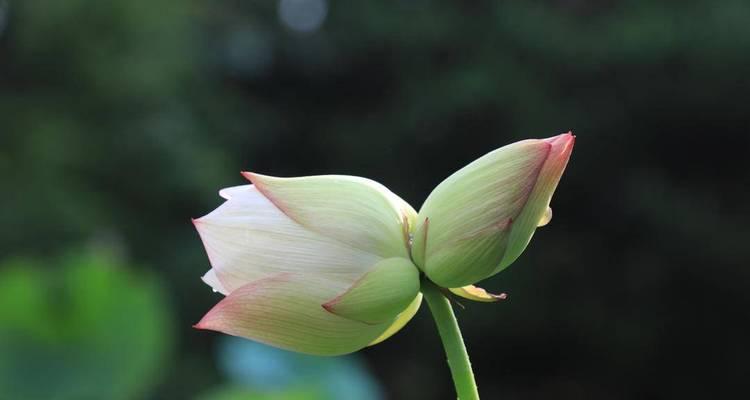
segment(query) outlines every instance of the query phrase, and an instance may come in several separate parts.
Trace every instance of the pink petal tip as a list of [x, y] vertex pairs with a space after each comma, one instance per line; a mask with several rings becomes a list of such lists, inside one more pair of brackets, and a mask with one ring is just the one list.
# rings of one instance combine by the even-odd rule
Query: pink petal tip
[[256, 180], [256, 174], [252, 172], [248, 171], [241, 171], [241, 175], [245, 178], [252, 183], [257, 185]]

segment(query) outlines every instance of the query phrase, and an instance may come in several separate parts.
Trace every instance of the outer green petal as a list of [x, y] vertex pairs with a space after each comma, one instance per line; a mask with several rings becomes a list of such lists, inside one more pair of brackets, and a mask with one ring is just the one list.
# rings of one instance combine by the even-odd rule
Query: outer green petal
[[498, 295], [487, 292], [485, 289], [471, 285], [458, 288], [450, 288], [449, 290], [453, 293], [461, 297], [465, 298], [469, 300], [480, 302], [495, 302], [506, 299], [508, 297], [504, 292]]
[[270, 345], [288, 350], [317, 355], [338, 355], [353, 352], [366, 346], [378, 337], [389, 327], [390, 323], [372, 325], [341, 317], [326, 311], [320, 305], [335, 294], [336, 287], [323, 280], [318, 276], [287, 273], [281, 273], [249, 283], [233, 291], [205, 315], [195, 328], [218, 331], [255, 340]]
[[306, 228], [354, 247], [384, 257], [409, 257], [408, 236], [410, 224], [416, 214], [412, 207], [379, 183], [364, 178], [339, 175], [330, 175], [288, 178], [271, 177], [244, 171], [243, 175], [254, 183], [256, 187], [283, 212], [292, 219]]
[[403, 258], [388, 258], [379, 262], [351, 287], [347, 291], [321, 306], [328, 311], [343, 317], [367, 323], [374, 324], [391, 321], [408, 306], [418, 292], [420, 286], [418, 269], [414, 266], [410, 260]]
[[389, 327], [377, 338], [371, 342], [368, 346], [375, 345], [389, 338], [402, 329], [413, 317], [418, 311], [422, 301], [422, 293], [418, 293], [416, 296], [405, 310], [399, 314]]

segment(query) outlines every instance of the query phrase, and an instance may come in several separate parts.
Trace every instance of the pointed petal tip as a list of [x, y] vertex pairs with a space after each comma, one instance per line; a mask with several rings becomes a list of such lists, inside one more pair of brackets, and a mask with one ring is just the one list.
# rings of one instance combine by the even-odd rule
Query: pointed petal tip
[[192, 329], [203, 330], [217, 330], [210, 326], [210, 318], [214, 312], [217, 307], [221, 305], [222, 302], [220, 302], [213, 306], [209, 311], [204, 314], [198, 322], [192, 325]]
[[260, 193], [286, 215], [294, 220], [290, 214], [288, 208], [268, 187], [268, 179], [266, 178], [274, 179], [274, 177], [264, 175], [248, 171], [241, 171], [242, 176], [249, 180]]
[[338, 312], [337, 305], [340, 301], [342, 297], [346, 292], [340, 295], [333, 299], [321, 305], [321, 306], [325, 311], [338, 317], [352, 320], [363, 323], [367, 325], [378, 325], [379, 322], [368, 321], [364, 320], [356, 319], [346, 315], [346, 314], [342, 315], [342, 313]]
[[244, 178], [251, 182], [257, 189], [263, 193], [264, 189], [265, 189], [268, 178], [273, 178], [273, 177], [249, 171], [242, 171], [241, 174]]
[[231, 200], [234, 196], [246, 195], [248, 190], [253, 187], [252, 183], [247, 185], [239, 185], [222, 188], [218, 193], [220, 197], [226, 200]]
[[571, 131], [568, 131], [568, 132], [562, 135], [561, 136], [567, 141], [565, 142], [571, 145], [572, 146], [573, 145], [575, 141], [577, 136]]
[[241, 171], [240, 174], [244, 178], [257, 187], [258, 185], [258, 181], [257, 176], [254, 172], [246, 171]]
[[204, 220], [205, 216], [203, 217], [195, 218], [191, 218], [190, 220], [196, 230], [200, 232], [200, 231], [203, 226], [205, 221]]
[[341, 315], [336, 308], [336, 303], [338, 303], [340, 296], [326, 303], [320, 305], [327, 312], [338, 317], [358, 322], [362, 323], [366, 325], [372, 326], [380, 324], [380, 322], [376, 322], [364, 320], [356, 319], [346, 315]]
[[572, 151], [575, 141], [576, 136], [571, 131], [549, 138], [543, 140], [551, 145], [549, 157], [552, 159], [567, 159], [570, 155]]
[[208, 328], [206, 327], [203, 319], [200, 320], [200, 321], [192, 325], [192, 329], [193, 328], [197, 330], [208, 330]]
[[334, 306], [338, 299], [338, 297], [328, 302], [321, 305], [322, 308], [328, 312], [332, 314], [336, 314], [335, 310], [334, 312], [335, 307]]
[[490, 293], [486, 293], [489, 297], [488, 302], [494, 302], [503, 301], [508, 299], [508, 295], [505, 293], [496, 294]]
[[226, 297], [220, 301], [208, 310], [201, 318], [198, 322], [193, 325], [193, 329], [204, 330], [210, 330], [220, 332], [224, 332], [222, 328], [222, 317], [221, 313], [225, 310], [229, 302], [227, 301], [228, 297]]
[[262, 183], [264, 177], [265, 178], [274, 178], [267, 175], [260, 174], [256, 172], [248, 171], [241, 171], [240, 174], [249, 181], [257, 186], [258, 186], [258, 183]]
[[544, 139], [544, 141], [553, 145], [563, 145], [572, 144], [575, 140], [576, 137], [571, 130], [567, 132], [559, 135]]
[[216, 293], [220, 293], [225, 296], [226, 296], [230, 293], [221, 282], [218, 277], [215, 270], [212, 268], [202, 276], [201, 275], [201, 280], [210, 287]]
[[194, 228], [201, 238], [202, 241], [203, 239], [203, 232], [205, 231], [206, 225], [204, 225], [204, 221], [202, 216], [201, 218], [191, 218], [191, 222], [192, 222]]
[[209, 331], [222, 332], [217, 329], [211, 326], [210, 325], [210, 324], [205, 321], [206, 317], [204, 316], [200, 321], [192, 325], [192, 328], [198, 330], [205, 331]]

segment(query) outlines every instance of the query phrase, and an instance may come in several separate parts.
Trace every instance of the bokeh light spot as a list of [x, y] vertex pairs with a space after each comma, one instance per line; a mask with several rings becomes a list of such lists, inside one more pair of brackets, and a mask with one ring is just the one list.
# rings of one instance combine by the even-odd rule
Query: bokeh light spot
[[304, 33], [308, 33], [316, 31], [321, 27], [327, 16], [328, 6], [326, 0], [280, 0], [278, 7], [279, 18], [283, 25], [294, 31]]

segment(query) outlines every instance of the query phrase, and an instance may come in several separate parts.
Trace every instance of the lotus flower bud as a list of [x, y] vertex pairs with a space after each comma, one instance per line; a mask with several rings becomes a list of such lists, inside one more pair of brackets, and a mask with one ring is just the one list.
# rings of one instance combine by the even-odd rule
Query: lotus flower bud
[[[428, 197], [419, 212], [412, 247], [413, 260], [433, 282], [445, 287], [454, 288], [470, 285], [495, 274], [510, 265], [525, 249], [537, 227], [546, 224], [551, 217], [550, 200], [568, 161], [574, 144], [574, 137], [570, 132], [554, 137], [541, 140], [525, 140], [508, 145], [489, 153], [456, 172], [437, 186]], [[478, 293], [473, 288], [460, 293]]]
[[228, 200], [218, 208], [194, 222], [205, 246], [212, 268], [204, 277], [204, 281], [226, 297], [205, 315], [196, 327], [241, 336], [279, 347], [309, 354], [332, 355], [348, 353], [385, 339], [400, 329], [416, 312], [421, 301], [419, 290], [419, 271], [409, 258], [409, 228], [417, 214], [409, 205], [381, 185], [367, 179], [347, 176], [318, 176], [299, 178], [277, 178], [249, 173], [243, 174], [254, 184], [224, 189], [219, 193]]

